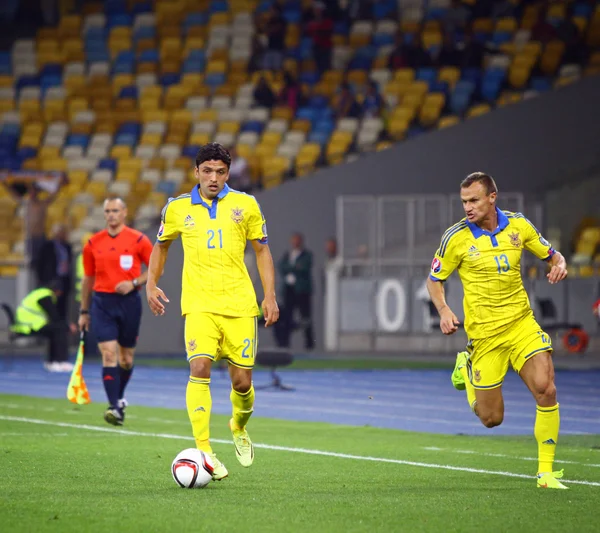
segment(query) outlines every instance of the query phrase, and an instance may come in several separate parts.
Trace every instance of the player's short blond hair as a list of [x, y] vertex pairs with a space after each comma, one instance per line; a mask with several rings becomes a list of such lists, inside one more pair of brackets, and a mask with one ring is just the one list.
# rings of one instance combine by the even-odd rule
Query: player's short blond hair
[[461, 182], [460, 187], [463, 188], [468, 188], [474, 183], [480, 182], [486, 189], [486, 193], [488, 196], [493, 193], [498, 193], [498, 188], [494, 180], [490, 175], [483, 172], [474, 172], [469, 175]]

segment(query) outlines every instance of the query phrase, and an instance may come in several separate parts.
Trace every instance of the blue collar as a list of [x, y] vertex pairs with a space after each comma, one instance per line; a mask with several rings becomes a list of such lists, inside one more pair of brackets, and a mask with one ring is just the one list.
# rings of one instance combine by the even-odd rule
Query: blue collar
[[[209, 206], [202, 198], [199, 191], [199, 185], [196, 185], [191, 192], [191, 202], [194, 206], [200, 204], [207, 208], [209, 208]], [[216, 199], [221, 199], [225, 197], [229, 193], [230, 189], [226, 183], [223, 189], [217, 196]]]
[[498, 221], [498, 227], [492, 232], [483, 229], [474, 223], [472, 223], [467, 220], [466, 223], [473, 235], [476, 239], [484, 235], [489, 236], [494, 236], [507, 227], [509, 223], [507, 216], [496, 206], [496, 210]]

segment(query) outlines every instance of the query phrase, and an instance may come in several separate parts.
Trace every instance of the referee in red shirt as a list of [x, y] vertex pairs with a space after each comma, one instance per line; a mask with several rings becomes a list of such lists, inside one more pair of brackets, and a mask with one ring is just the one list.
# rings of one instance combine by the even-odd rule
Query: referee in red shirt
[[144, 234], [125, 225], [127, 210], [125, 203], [121, 198], [110, 198], [104, 201], [104, 214], [108, 228], [93, 235], [83, 249], [84, 276], [82, 281], [81, 302], [79, 324], [80, 330], [88, 330], [91, 324], [101, 353], [103, 366], [102, 377], [109, 405], [104, 415], [106, 422], [115, 425], [122, 425], [124, 420], [124, 410], [127, 404], [124, 398], [124, 392], [133, 370], [134, 353], [141, 321], [141, 300], [138, 288], [146, 283], [147, 271], [142, 273], [141, 264], [148, 265], [152, 247], [150, 240]]

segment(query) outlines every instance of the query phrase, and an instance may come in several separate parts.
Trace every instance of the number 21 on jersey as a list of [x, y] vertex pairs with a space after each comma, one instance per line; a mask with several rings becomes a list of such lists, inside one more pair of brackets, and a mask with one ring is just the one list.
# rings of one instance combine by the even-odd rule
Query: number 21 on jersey
[[[215, 232], [214, 230], [207, 230], [207, 237], [208, 235], [207, 245], [208, 249], [223, 248], [222, 232], [221, 228]], [[218, 236], [218, 242], [213, 242]]]

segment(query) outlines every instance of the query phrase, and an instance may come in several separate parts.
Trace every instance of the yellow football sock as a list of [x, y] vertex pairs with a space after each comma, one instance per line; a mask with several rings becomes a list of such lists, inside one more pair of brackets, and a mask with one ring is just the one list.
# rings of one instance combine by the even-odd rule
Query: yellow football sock
[[197, 448], [206, 452], [212, 452], [209, 440], [209, 426], [212, 401], [210, 390], [210, 378], [197, 378], [190, 376], [186, 392], [186, 403], [189, 417], [192, 427], [193, 435], [195, 439]]
[[547, 407], [542, 407], [538, 405], [536, 408], [536, 417], [534, 429], [534, 434], [538, 444], [538, 458], [539, 464], [538, 469], [538, 473], [547, 473], [552, 472], [556, 446], [558, 439], [560, 421], [558, 402], [555, 406]]
[[251, 415], [252, 415], [255, 396], [254, 388], [252, 384], [251, 387], [246, 393], [241, 393], [232, 388], [230, 394], [230, 398], [232, 405], [233, 429], [237, 429], [239, 430], [244, 429]]
[[475, 403], [476, 401], [475, 390], [471, 382], [468, 374], [468, 370], [467, 366], [463, 366], [460, 370], [460, 372], [464, 379], [465, 384], [468, 403], [471, 409], [475, 412]]

